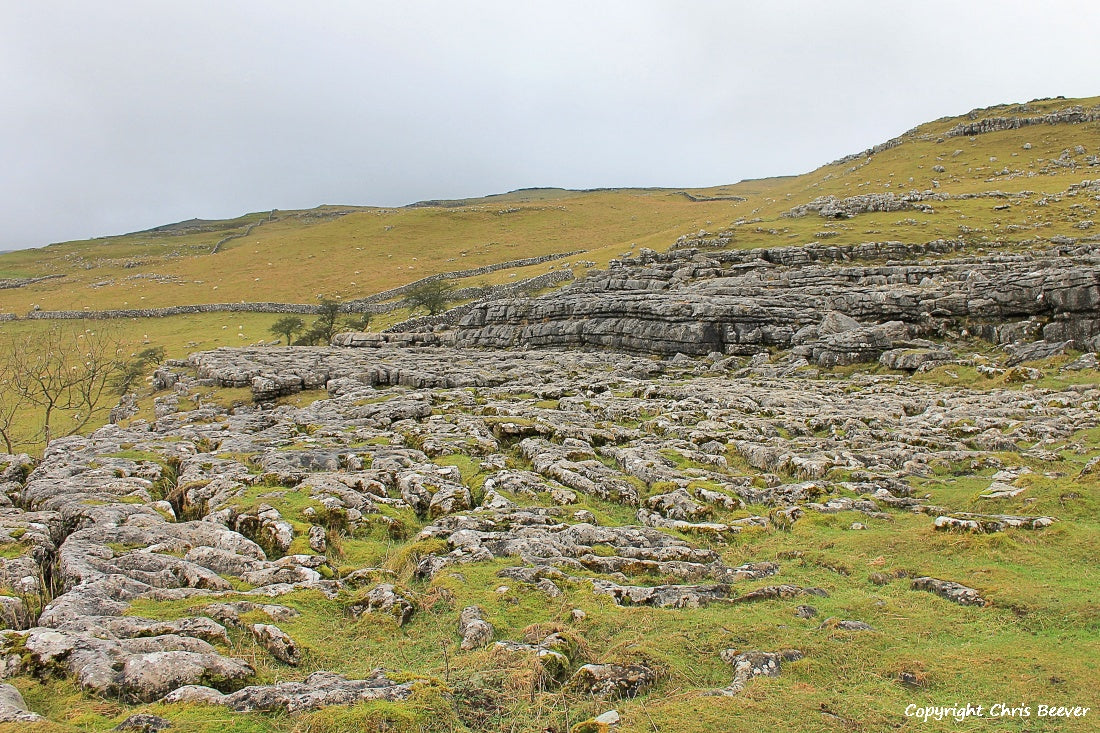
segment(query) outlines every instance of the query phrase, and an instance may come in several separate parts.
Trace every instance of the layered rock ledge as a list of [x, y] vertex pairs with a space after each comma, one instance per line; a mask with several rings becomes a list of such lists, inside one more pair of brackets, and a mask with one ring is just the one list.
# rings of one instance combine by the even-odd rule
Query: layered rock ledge
[[[801, 355], [825, 365], [872, 361], [890, 349], [929, 346], [920, 340], [967, 334], [1002, 343], [1041, 338], [1087, 348], [1100, 333], [1100, 246], [1068, 245], [1037, 252], [969, 255], [960, 241], [935, 241], [920, 246], [891, 242], [845, 247], [819, 246], [700, 253], [690, 249], [661, 254], [644, 250], [636, 257], [612, 261], [609, 268], [543, 297], [498, 299], [475, 304], [452, 326], [438, 326], [432, 332], [340, 333], [333, 342], [338, 346], [435, 345], [461, 348], [578, 348], [661, 355], [753, 354], [770, 349], [796, 348]], [[822, 320], [832, 312], [845, 319], [841, 329]]]

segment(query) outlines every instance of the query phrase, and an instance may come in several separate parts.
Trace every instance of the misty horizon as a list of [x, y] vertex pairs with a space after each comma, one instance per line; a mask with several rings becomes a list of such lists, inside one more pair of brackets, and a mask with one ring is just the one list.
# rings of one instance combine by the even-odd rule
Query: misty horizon
[[[785, 2], [760, 6], [723, 3], [609, 2], [594, 6], [576, 2], [523, 6], [498, 2], [393, 4], [335, 2], [311, 9], [285, 2], [192, 3], [170, 7], [125, 0], [104, 7], [57, 1], [6, 4], [0, 11], [0, 58], [7, 72], [0, 82], [8, 113], [0, 117], [0, 193], [7, 215], [0, 220], [0, 251], [118, 235], [196, 218], [221, 221], [257, 211], [310, 209], [325, 202], [392, 208], [426, 200], [476, 198], [527, 188], [700, 188], [805, 172], [898, 135], [918, 124], [982, 107], [1057, 96], [1086, 97], [1100, 93], [1094, 78], [1100, 53], [1091, 36], [1100, 7], [1080, 0], [1047, 3], [1040, 14], [1021, 2], [923, 3], [919, 8], [840, 3]], [[1012, 43], [1011, 66], [1005, 66], [1005, 43]]]

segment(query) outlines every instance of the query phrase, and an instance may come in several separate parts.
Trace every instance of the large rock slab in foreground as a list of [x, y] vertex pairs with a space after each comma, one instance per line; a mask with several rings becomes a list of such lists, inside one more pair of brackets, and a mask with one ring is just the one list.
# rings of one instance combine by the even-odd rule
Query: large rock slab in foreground
[[732, 649], [721, 651], [721, 659], [733, 667], [734, 677], [727, 687], [714, 691], [713, 694], [729, 697], [734, 696], [742, 692], [752, 678], [760, 676], [774, 677], [779, 676], [783, 662], [791, 662], [800, 660], [805, 656], [800, 650], [789, 649], [778, 652], [748, 651], [742, 652]]
[[231, 694], [224, 694], [213, 688], [193, 685], [179, 688], [160, 700], [165, 703], [194, 703], [220, 705], [238, 712], [263, 711], [283, 711], [290, 713], [313, 710], [332, 705], [349, 705], [374, 700], [399, 701], [407, 699], [412, 693], [412, 682], [398, 684], [388, 679], [383, 670], [375, 670], [369, 678], [358, 680], [350, 680], [341, 675], [323, 671], [313, 673], [300, 682], [287, 682], [270, 685], [246, 687]]

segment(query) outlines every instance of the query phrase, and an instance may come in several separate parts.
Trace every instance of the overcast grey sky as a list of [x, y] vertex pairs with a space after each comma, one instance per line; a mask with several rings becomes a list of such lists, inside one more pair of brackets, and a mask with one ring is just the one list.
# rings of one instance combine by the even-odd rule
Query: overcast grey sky
[[1014, 0], [772, 2], [640, 0], [312, 2], [272, 0], [86, 1], [0, 0], [0, 250], [130, 231], [193, 217], [222, 218], [257, 210], [305, 208], [324, 203], [398, 205], [422, 199], [473, 196], [532, 186], [702, 186], [801, 171], [888, 139], [919, 123], [980, 106], [1057, 95], [1100, 95], [1100, 1]]

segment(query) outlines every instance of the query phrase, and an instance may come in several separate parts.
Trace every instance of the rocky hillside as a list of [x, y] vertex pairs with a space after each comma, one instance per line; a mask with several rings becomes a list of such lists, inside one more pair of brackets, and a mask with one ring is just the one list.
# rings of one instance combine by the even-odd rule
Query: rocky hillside
[[[807, 247], [710, 252], [682, 248], [664, 255], [645, 250], [636, 257], [613, 261], [608, 269], [539, 299], [488, 299], [456, 314], [418, 321], [415, 325], [433, 325], [431, 332], [410, 334], [402, 324], [383, 334], [340, 334], [335, 343], [347, 346], [410, 342], [464, 347], [523, 348], [601, 348], [662, 356], [720, 354], [748, 355], [781, 349], [825, 367], [873, 361], [890, 349], [932, 347], [930, 340], [970, 336], [1001, 344], [1040, 339], [1095, 351], [1100, 330], [1100, 246], [1075, 244], [1018, 253], [970, 254], [962, 243], [942, 240], [925, 244], [879, 243], [848, 247]], [[1100, 192], [1100, 183], [1081, 190]]]
[[[1095, 589], [1073, 566], [1096, 551], [1098, 399], [1095, 356], [1006, 369], [1004, 360], [958, 355], [958, 344], [940, 344], [917, 376], [820, 373], [798, 356], [649, 358], [573, 351], [477, 351], [418, 347], [229, 349], [201, 353], [157, 372], [154, 420], [125, 416], [88, 436], [56, 440], [37, 465], [20, 456], [0, 457], [11, 505], [0, 518], [5, 536], [2, 667], [24, 696], [2, 710], [8, 720], [83, 719], [99, 730], [127, 720], [222, 731], [227, 710], [239, 730], [354, 730], [388, 721], [394, 730], [567, 730], [578, 721], [615, 710], [624, 731], [656, 725], [703, 731], [707, 720], [755, 709], [796, 730], [850, 698], [844, 714], [870, 729], [901, 722], [907, 703], [979, 688], [986, 694], [1084, 700], [1096, 660], [1061, 647], [1087, 631]], [[268, 401], [290, 387], [325, 391], [299, 408]], [[945, 386], [938, 381], [973, 369], [986, 384]], [[219, 394], [249, 384], [254, 399], [226, 404]], [[1006, 663], [1037, 669], [1027, 684], [1003, 672]], [[683, 723], [689, 709], [703, 728]]]
[[[40, 457], [0, 454], [0, 728], [53, 730], [338, 731], [760, 731], [882, 730], [915, 726], [928, 706], [1010, 703], [1032, 712], [998, 720], [1006, 730], [1094, 730], [1098, 582], [1088, 570], [1100, 552], [1100, 251], [1091, 225], [1100, 202], [1097, 100], [1045, 100], [935, 122], [801, 177], [687, 192], [523, 192], [505, 202], [438, 202], [397, 212], [328, 210], [318, 228], [369, 216], [410, 226], [437, 217], [555, 222], [558, 214], [607, 217], [598, 248], [527, 230], [546, 249], [511, 253], [550, 260], [488, 272], [500, 281], [569, 270], [573, 282], [535, 297], [507, 289], [476, 293], [451, 312], [338, 335], [331, 346], [197, 349], [158, 367], [148, 388], [125, 396], [103, 428], [53, 441]], [[224, 225], [197, 221], [144, 234], [132, 267], [95, 258], [121, 242], [59, 246], [36, 272], [14, 272], [10, 291], [37, 298], [106, 274], [101, 306], [117, 307], [121, 270], [178, 268], [125, 282], [196, 295], [187, 267], [219, 261], [282, 220], [267, 216]], [[216, 252], [141, 250], [171, 237], [193, 237]], [[369, 246], [349, 227], [314, 255]], [[261, 300], [286, 310], [300, 282]], [[249, 276], [268, 253], [250, 248], [239, 259]], [[673, 211], [688, 217], [660, 229], [651, 218]], [[683, 234], [698, 205], [713, 218]], [[244, 275], [221, 280], [237, 299]], [[181, 317], [145, 315], [140, 328]], [[165, 296], [149, 305], [202, 305]], [[4, 325], [30, 330], [44, 317]], [[1066, 712], [1038, 718], [1040, 704]], [[649, 243], [632, 237], [654, 226]]]
[[505, 283], [568, 268], [576, 277], [640, 247], [664, 252], [682, 235], [690, 246], [745, 249], [817, 243], [855, 245], [871, 241], [928, 242], [943, 239], [990, 247], [1049, 246], [1090, 237], [1096, 202], [1074, 190], [1082, 181], [1100, 178], [1100, 98], [1074, 100], [1050, 99], [986, 109], [921, 125], [895, 139], [801, 175], [750, 181], [707, 189], [621, 189], [586, 191], [532, 189], [475, 199], [435, 201], [399, 208], [326, 206], [311, 210], [262, 212], [226, 221], [189, 221], [123, 236], [67, 243], [0, 256], [0, 312], [21, 317], [33, 311], [144, 309], [219, 303], [270, 302], [314, 305], [320, 293], [354, 300], [429, 276], [552, 254], [575, 253], [570, 260], [545, 262], [467, 278], [457, 286]]

